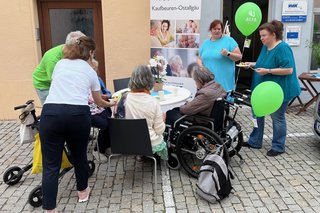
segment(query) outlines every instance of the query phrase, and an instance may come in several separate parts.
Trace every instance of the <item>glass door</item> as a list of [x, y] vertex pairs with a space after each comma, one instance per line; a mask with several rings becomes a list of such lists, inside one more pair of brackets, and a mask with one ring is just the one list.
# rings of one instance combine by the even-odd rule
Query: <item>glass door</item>
[[99, 63], [99, 74], [102, 79], [105, 79], [105, 70], [103, 42], [103, 37], [101, 7], [101, 2], [96, 0], [79, 0], [75, 1], [61, 0], [38, 0], [38, 6], [39, 22], [41, 45], [42, 55], [49, 49], [60, 44], [65, 43], [65, 38], [69, 32], [79, 30], [88, 36], [93, 37], [97, 45], [96, 58]]

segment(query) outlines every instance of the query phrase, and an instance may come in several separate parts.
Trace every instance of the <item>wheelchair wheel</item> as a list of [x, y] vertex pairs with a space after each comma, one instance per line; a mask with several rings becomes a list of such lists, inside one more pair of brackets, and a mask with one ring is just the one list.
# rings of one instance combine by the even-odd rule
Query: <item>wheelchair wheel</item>
[[315, 106], [314, 111], [314, 116], [315, 120], [320, 120], [320, 96], [318, 96]]
[[198, 177], [198, 174], [203, 161], [207, 154], [217, 152], [219, 147], [223, 146], [222, 140], [220, 138], [216, 133], [209, 129], [205, 127], [199, 126], [193, 126], [183, 131], [180, 135], [177, 140], [176, 151], [178, 159], [181, 165], [186, 171], [187, 173], [196, 178]]
[[92, 161], [88, 161], [89, 171], [89, 176], [90, 178], [93, 174], [95, 170], [95, 163]]
[[319, 140], [320, 138], [320, 123], [317, 119], [316, 121], [315, 119], [313, 127], [313, 131], [315, 135]]
[[23, 169], [19, 168], [21, 167], [15, 166], [10, 168], [4, 173], [3, 177], [3, 181], [7, 184], [10, 185], [14, 185], [20, 181], [22, 177], [23, 173], [19, 174], [19, 172]]
[[[243, 134], [240, 126], [236, 121], [232, 120], [232, 125], [230, 125], [230, 129], [232, 126], [236, 126], [236, 127], [239, 132], [237, 136], [231, 141], [230, 142], [230, 143], [226, 145], [228, 149], [229, 156], [230, 158], [237, 154], [241, 149], [242, 148], [243, 140]], [[229, 119], [231, 118], [226, 118]]]
[[28, 200], [29, 204], [34, 207], [40, 207], [42, 204], [42, 186], [38, 186], [32, 190], [29, 195]]

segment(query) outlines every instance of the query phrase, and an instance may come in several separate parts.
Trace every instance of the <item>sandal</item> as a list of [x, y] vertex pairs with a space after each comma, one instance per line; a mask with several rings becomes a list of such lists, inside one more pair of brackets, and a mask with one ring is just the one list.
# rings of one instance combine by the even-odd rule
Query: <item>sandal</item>
[[84, 190], [82, 191], [78, 191], [78, 195], [79, 199], [78, 202], [80, 203], [88, 201], [91, 190], [89, 186]]

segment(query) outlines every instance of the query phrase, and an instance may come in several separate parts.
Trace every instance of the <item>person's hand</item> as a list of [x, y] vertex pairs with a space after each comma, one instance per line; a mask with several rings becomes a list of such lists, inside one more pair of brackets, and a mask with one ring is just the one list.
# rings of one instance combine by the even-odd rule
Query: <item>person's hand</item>
[[110, 105], [110, 107], [115, 106], [117, 103], [117, 101], [113, 99], [109, 99], [109, 102], [108, 102]]
[[226, 56], [228, 56], [226, 55], [230, 52], [224, 48], [222, 48], [221, 53], [221, 55]]
[[102, 99], [107, 100], [111, 97], [110, 96], [106, 94], [101, 94]]
[[261, 76], [268, 74], [269, 73], [269, 69], [263, 68], [258, 68], [255, 70], [259, 75], [263, 75]]

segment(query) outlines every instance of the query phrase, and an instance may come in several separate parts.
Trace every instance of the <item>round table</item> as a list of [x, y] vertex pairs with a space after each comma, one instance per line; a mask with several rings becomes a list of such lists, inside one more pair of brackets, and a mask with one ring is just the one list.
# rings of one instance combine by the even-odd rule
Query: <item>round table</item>
[[[176, 107], [178, 107], [182, 105], [190, 98], [191, 94], [191, 92], [187, 89], [179, 87], [174, 86], [164, 85], [163, 89], [164, 93], [164, 99], [160, 101], [158, 93], [159, 92], [151, 91], [151, 96], [155, 97], [159, 102], [161, 107], [162, 111], [165, 112]], [[129, 91], [129, 87], [118, 91], [113, 94], [112, 97], [115, 97], [126, 91]], [[176, 90], [177, 92], [174, 91]]]

